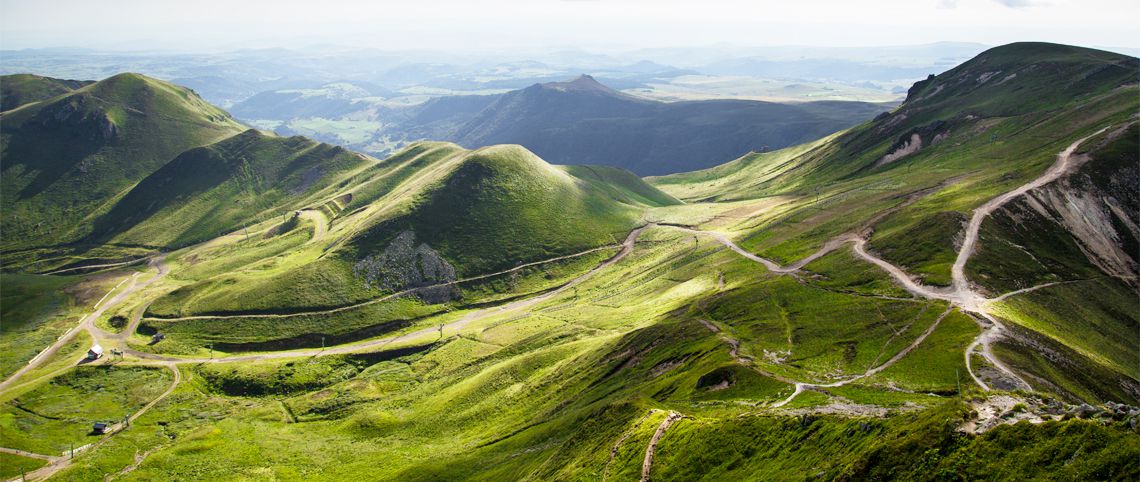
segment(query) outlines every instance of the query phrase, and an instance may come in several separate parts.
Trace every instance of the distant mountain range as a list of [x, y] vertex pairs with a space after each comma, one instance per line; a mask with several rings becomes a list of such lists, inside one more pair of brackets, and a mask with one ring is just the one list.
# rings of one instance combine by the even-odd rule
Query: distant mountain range
[[831, 101], [789, 104], [742, 100], [711, 100], [668, 103], [643, 99], [610, 89], [586, 74], [571, 81], [540, 84], [502, 95], [446, 138], [468, 147], [510, 143], [521, 144], [549, 161], [562, 164], [601, 164], [625, 168], [643, 176], [689, 171], [713, 166], [750, 152], [783, 148], [850, 127], [888, 110], [890, 105]]
[[[263, 93], [235, 105], [231, 110], [240, 118], [252, 120], [316, 117], [372, 118], [377, 121], [374, 134], [356, 143], [339, 142], [349, 147], [376, 154], [385, 153], [375, 142], [380, 136], [400, 143], [423, 139], [449, 140], [469, 148], [506, 143], [521, 144], [551, 162], [562, 164], [598, 164], [626, 168], [640, 175], [659, 175], [710, 167], [753, 151], [777, 149], [811, 140], [858, 124], [891, 108], [889, 104], [831, 101], [784, 103], [726, 99], [674, 102], [670, 103], [636, 97], [610, 88], [587, 74], [570, 81], [541, 83], [503, 94], [440, 97], [412, 106], [394, 106], [383, 103], [381, 98], [348, 97], [343, 83], [316, 90], [298, 90]], [[314, 134], [285, 126], [276, 128], [281, 134]], [[316, 136], [322, 140], [335, 143], [337, 139]]]

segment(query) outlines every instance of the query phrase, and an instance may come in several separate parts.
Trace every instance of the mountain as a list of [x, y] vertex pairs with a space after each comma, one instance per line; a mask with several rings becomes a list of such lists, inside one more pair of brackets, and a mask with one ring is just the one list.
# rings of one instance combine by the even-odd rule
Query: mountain
[[106, 210], [132, 186], [185, 150], [211, 143], [246, 130], [228, 114], [210, 105], [189, 90], [136, 74], [120, 74], [35, 104], [0, 114], [2, 125], [0, 156], [4, 159], [2, 171], [3, 247], [7, 249], [78, 241], [90, 233], [92, 220]]
[[764, 154], [753, 154], [707, 170], [650, 179], [655, 186], [685, 201], [778, 200], [779, 212], [760, 222], [741, 223], [735, 227], [745, 249], [786, 263], [802, 258], [843, 232], [869, 232], [866, 248], [899, 265], [924, 283], [958, 290], [954, 273], [971, 211], [992, 197], [1027, 183], [1057, 161], [1058, 153], [1075, 144], [1082, 154], [1058, 181], [1031, 189], [1026, 196], [1004, 204], [982, 223], [975, 258], [962, 268], [973, 289], [989, 298], [1027, 288], [1033, 292], [992, 308], [1008, 331], [999, 346], [1034, 388], [1062, 393], [1074, 399], [1136, 400], [1140, 395], [1140, 374], [1135, 344], [1118, 342], [1139, 323], [1134, 307], [1140, 263], [1136, 251], [1140, 206], [1123, 181], [1138, 176], [1134, 160], [1137, 58], [1101, 51], [1053, 44], [1021, 43], [994, 48], [944, 73], [914, 84], [902, 106], [850, 131], [801, 146]]
[[[0, 435], [6, 449], [0, 475], [25, 478], [199, 480], [326, 478], [330, 480], [1023, 480], [1135, 480], [1140, 474], [1139, 231], [1140, 93], [1136, 57], [1056, 44], [1022, 43], [1000, 46], [913, 86], [903, 104], [862, 124], [800, 145], [745, 156], [709, 169], [645, 179], [613, 166], [555, 166], [520, 144], [467, 149], [450, 142], [416, 142], [380, 161], [302, 138], [245, 130], [182, 151], [130, 185], [91, 218], [86, 247], [42, 245], [9, 255], [1, 275]], [[561, 86], [567, 95], [611, 97], [604, 89], [584, 83]], [[130, 247], [132, 257], [118, 261], [100, 257], [146, 239], [163, 246]], [[91, 433], [91, 421], [124, 419], [104, 433]], [[96, 344], [110, 352], [101, 358], [85, 357]]]
[[[708, 100], [667, 103], [637, 97], [617, 91], [586, 75], [570, 81], [540, 83], [501, 94], [471, 95], [444, 95], [413, 104], [379, 97], [398, 94], [360, 86], [356, 83], [336, 83], [308, 89], [286, 89], [260, 93], [233, 106], [232, 111], [239, 118], [286, 135], [302, 134], [378, 155], [386, 154], [414, 140], [431, 139], [451, 141], [472, 148], [501, 144], [521, 144], [554, 163], [611, 165], [642, 174], [664, 174], [711, 166], [751, 151], [778, 148], [807, 141], [852, 126], [890, 108], [885, 105], [856, 102], [824, 101], [786, 104], [745, 100]], [[522, 78], [499, 85], [488, 80], [483, 88], [512, 87], [531, 78]], [[623, 68], [651, 70], [659, 67], [656, 63]], [[443, 85], [439, 88], [471, 88]], [[609, 83], [630, 83], [615, 79]]]
[[470, 147], [506, 143], [522, 144], [552, 162], [564, 164], [603, 164], [625, 168], [642, 175], [663, 174], [711, 166], [753, 151], [779, 148], [808, 141], [851, 126], [886, 110], [886, 106], [854, 102], [815, 102], [799, 104], [780, 104], [756, 101], [718, 100], [666, 103], [642, 99], [610, 89], [587, 75], [571, 81], [540, 84], [505, 94], [456, 131], [449, 139]]
[[331, 119], [371, 108], [376, 101], [392, 95], [392, 92], [377, 86], [360, 83], [339, 82], [326, 84], [313, 88], [289, 89], [261, 92], [235, 104], [229, 109], [231, 113], [239, 118], [252, 120], [265, 119], [285, 119], [319, 117]]
[[282, 138], [252, 129], [210, 145], [185, 151], [136, 184], [105, 214], [96, 219], [93, 234], [94, 239], [121, 244], [146, 244], [167, 247], [182, 246], [211, 239], [236, 228], [302, 208], [308, 195], [339, 180], [341, 176], [375, 162], [337, 146], [320, 143], [301, 137]]
[[68, 93], [91, 83], [90, 81], [63, 80], [29, 74], [13, 74], [0, 76], [0, 112], [10, 110], [30, 103], [42, 101]]

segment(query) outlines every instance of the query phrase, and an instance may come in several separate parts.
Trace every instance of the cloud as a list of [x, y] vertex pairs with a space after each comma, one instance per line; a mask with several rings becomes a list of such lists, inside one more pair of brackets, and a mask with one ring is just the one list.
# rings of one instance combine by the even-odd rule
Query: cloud
[[1005, 6], [1009, 8], [1023, 8], [1039, 6], [1045, 5], [1046, 3], [1041, 1], [1035, 0], [993, 0], [996, 2]]
[[940, 9], [953, 9], [957, 8], [959, 0], [940, 0], [936, 6]]

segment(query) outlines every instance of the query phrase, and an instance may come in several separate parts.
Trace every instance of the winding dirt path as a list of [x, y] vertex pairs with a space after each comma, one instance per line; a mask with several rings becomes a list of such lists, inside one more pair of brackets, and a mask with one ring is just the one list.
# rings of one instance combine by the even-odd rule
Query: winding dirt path
[[[986, 217], [1012, 199], [1056, 180], [1070, 171], [1074, 165], [1072, 158], [1074, 152], [1083, 142], [1105, 131], [1110, 127], [1105, 128], [1075, 141], [1058, 154], [1056, 162], [1042, 175], [1011, 191], [1004, 193], [975, 209], [966, 230], [963, 242], [951, 270], [952, 286], [948, 288], [926, 286], [916, 281], [899, 267], [868, 252], [866, 246], [865, 228], [855, 233], [844, 234], [830, 240], [816, 252], [788, 266], [782, 266], [775, 262], [744, 250], [722, 233], [702, 231], [683, 226], [669, 226], [683, 231], [709, 235], [739, 254], [763, 265], [773, 272], [783, 274], [794, 272], [848, 242], [853, 243], [853, 251], [858, 257], [881, 268], [910, 293], [923, 298], [948, 301], [952, 308], [946, 312], [908, 347], [883, 364], [857, 377], [829, 384], [794, 382], [796, 389], [790, 397], [771, 406], [778, 407], [787, 404], [805, 389], [835, 387], [878, 373], [906, 355], [927, 337], [954, 307], [987, 320], [988, 326], [979, 321], [984, 329], [965, 350], [966, 367], [972, 379], [984, 390], [988, 391], [992, 388], [977, 376], [971, 366], [971, 354], [981, 345], [979, 353], [1015, 386], [1027, 389], [1031, 387], [1026, 381], [993, 354], [989, 344], [1001, 338], [1005, 328], [987, 309], [988, 305], [1015, 295], [1058, 284], [1063, 282], [1048, 283], [1012, 292], [990, 299], [973, 290], [965, 274], [965, 266], [974, 252], [982, 222]], [[739, 343], [731, 343], [734, 354]], [[716, 327], [702, 320], [711, 329]]]
[[593, 253], [625, 245], [606, 245], [577, 253], [531, 262], [501, 271], [430, 285], [411, 288], [377, 298], [362, 302], [329, 309], [279, 314], [267, 314], [261, 313], [239, 314], [199, 315], [176, 317], [152, 317], [142, 316], [143, 319], [159, 321], [180, 321], [226, 319], [249, 318], [259, 318], [280, 319], [296, 317], [328, 315], [357, 309], [415, 293], [419, 291], [451, 286], [462, 283], [480, 280], [514, 272], [530, 267], [584, 256]]
[[76, 267], [56, 270], [42, 273], [44, 275], [55, 275], [75, 271], [104, 268], [127, 266], [140, 263], [146, 261], [149, 257], [145, 257], [121, 262], [100, 264], [83, 266]]
[[974, 251], [981, 225], [984, 218], [1009, 201], [1026, 193], [1056, 180], [1070, 171], [1073, 165], [1072, 158], [1073, 153], [1083, 142], [1105, 131], [1112, 126], [1107, 126], [1099, 131], [1077, 140], [1058, 154], [1056, 162], [1039, 177], [1013, 190], [998, 196], [974, 210], [973, 214], [966, 230], [964, 239], [954, 264], [951, 269], [951, 273], [955, 290], [959, 292], [970, 292], [969, 284], [965, 274], [965, 266]]
[[649, 416], [656, 412], [656, 409], [651, 409], [636, 421], [634, 425], [623, 434], [613, 445], [610, 452], [608, 460], [604, 468], [603, 473], [602, 482], [606, 482], [608, 478], [610, 467], [619, 450], [624, 443], [641, 425]]
[[684, 417], [679, 413], [670, 411], [665, 420], [659, 425], [647, 446], [643, 463], [640, 482], [649, 482], [651, 470], [657, 446], [671, 425]]
[[63, 457], [56, 456], [52, 456], [30, 452], [22, 450], [3, 447], [0, 447], [0, 453], [4, 453], [14, 455], [42, 460], [50, 462], [54, 462]]
[[[81, 318], [77, 326], [71, 329], [18, 370], [0, 384], [0, 391], [12, 386], [22, 376], [31, 370], [40, 366], [58, 352], [64, 346], [71, 342], [81, 330], [86, 330], [96, 342], [100, 339], [99, 334], [103, 332], [94, 326], [94, 322], [107, 310], [117, 305], [135, 292], [148, 286], [167, 274], [168, 270], [164, 265], [165, 255], [159, 255], [151, 260], [150, 265], [157, 269], [157, 273], [142, 283], [138, 282], [139, 273], [135, 273], [123, 281], [129, 281], [130, 285], [107, 300], [107, 296], [114, 292], [123, 282], [113, 288], [97, 302], [92, 312]], [[81, 361], [84, 353], [76, 362]]]
[[[440, 332], [440, 327], [435, 326], [392, 337], [356, 342], [323, 349], [313, 349], [286, 351], [252, 355], [244, 355], [213, 358], [184, 358], [159, 355], [127, 349], [126, 353], [142, 359], [175, 363], [223, 363], [344, 354], [383, 347], [393, 343], [410, 340], [430, 334]], [[453, 322], [442, 326], [446, 330], [460, 331], [473, 321], [512, 310], [525, 309], [561, 294], [621, 260], [631, 253], [637, 239], [650, 224], [632, 230], [623, 243], [618, 253], [584, 273], [555, 289], [536, 296], [508, 303], [500, 306], [476, 310]], [[557, 259], [564, 259], [604, 249], [611, 249], [612, 245]], [[516, 270], [527, 266], [523, 265], [512, 269]], [[491, 274], [482, 277], [495, 276]]]
[[298, 217], [312, 221], [314, 225], [314, 233], [310, 239], [306, 244], [314, 243], [324, 238], [329, 228], [330, 222], [326, 215], [321, 211], [317, 209], [304, 209], [299, 211]]

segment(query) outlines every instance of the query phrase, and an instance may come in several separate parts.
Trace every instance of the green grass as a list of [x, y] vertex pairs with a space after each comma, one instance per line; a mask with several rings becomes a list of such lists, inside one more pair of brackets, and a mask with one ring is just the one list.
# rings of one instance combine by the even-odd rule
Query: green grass
[[866, 380], [870, 383], [878, 383], [909, 390], [946, 395], [956, 395], [959, 386], [970, 387], [973, 383], [966, 368], [963, 354], [966, 348], [980, 331], [975, 321], [958, 311], [954, 311], [942, 320], [938, 328], [925, 339], [923, 343], [894, 365]]
[[105, 213], [124, 191], [185, 150], [211, 143], [239, 132], [243, 128], [226, 113], [210, 105], [189, 90], [136, 74], [120, 74], [75, 90], [65, 95], [5, 115], [2, 154], [5, 159], [2, 203], [5, 213], [2, 223], [5, 234], [4, 250], [79, 241], [91, 234], [94, 219]]
[[4, 321], [0, 326], [0, 349], [4, 350], [5, 355], [0, 361], [0, 376], [6, 377], [19, 368], [76, 323], [78, 315], [71, 312], [75, 302], [64, 290], [78, 281], [73, 277], [53, 277], [5, 273], [0, 275], [1, 294], [0, 299], [0, 316]]
[[368, 165], [369, 161], [362, 156], [331, 145], [318, 143], [301, 137], [281, 138], [251, 129], [220, 142], [182, 153], [144, 179], [95, 222], [95, 236], [102, 240], [125, 244], [144, 244], [177, 247], [204, 241], [243, 226], [267, 220], [279, 220], [292, 215], [294, 210], [306, 207], [308, 196], [340, 179], [342, 175]]
[[30, 74], [13, 74], [0, 76], [0, 103], [0, 111], [7, 111], [30, 103], [44, 101], [68, 93], [91, 82], [58, 79]]
[[1135, 293], [1113, 280], [1092, 280], [1048, 287], [1007, 299], [993, 309], [1003, 318], [1043, 334], [1076, 350], [1083, 355], [1134, 379], [1140, 378], [1140, 353], [1135, 335], [1136, 327], [1140, 321], [1137, 316]]
[[20, 476], [33, 471], [47, 464], [47, 462], [43, 460], [4, 453], [0, 453], [0, 477], [7, 479], [18, 479]]
[[166, 370], [134, 367], [121, 367], [98, 366], [94, 367], [80, 367], [44, 383], [32, 390], [5, 401], [0, 416], [0, 438], [4, 439], [6, 446], [47, 455], [59, 455], [73, 446], [78, 447], [97, 441], [101, 435], [90, 434], [94, 422], [117, 422], [137, 410], [164, 391], [171, 382], [171, 376]]
[[[859, 374], [885, 361], [926, 328], [942, 312], [937, 304], [929, 305], [924, 302], [895, 301], [815, 289], [801, 285], [789, 277], [779, 277], [731, 291], [707, 304], [705, 311], [710, 319], [725, 324], [742, 343], [742, 351], [778, 373], [795, 373], [801, 376], [818, 377], [823, 374]], [[765, 352], [784, 360], [776, 364], [766, 356]]]
[[847, 291], [856, 293], [906, 298], [912, 297], [906, 290], [898, 286], [887, 273], [875, 266], [856, 258], [849, 248], [843, 248], [832, 252], [806, 265], [804, 269], [816, 275], [811, 281], [813, 285], [828, 289]]
[[605, 244], [615, 243], [637, 224], [640, 211], [635, 205], [623, 204], [601, 191], [546, 163], [521, 147], [501, 146], [472, 151], [438, 187], [431, 189], [410, 214], [383, 222], [352, 242], [354, 249], [361, 258], [405, 230], [413, 230], [420, 241], [426, 243], [451, 262], [461, 275], [473, 275], [503, 269], [516, 262], [525, 262], [567, 254]]

